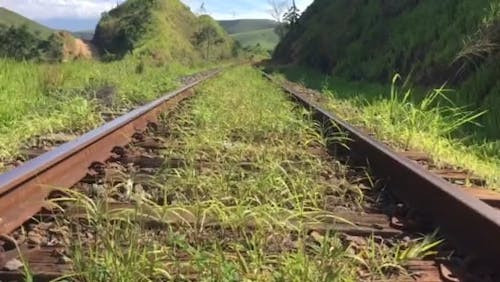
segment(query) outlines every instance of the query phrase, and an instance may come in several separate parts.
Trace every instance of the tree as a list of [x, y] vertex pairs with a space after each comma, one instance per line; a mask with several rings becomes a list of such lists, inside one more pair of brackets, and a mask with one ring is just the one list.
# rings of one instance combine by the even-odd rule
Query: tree
[[284, 27], [282, 23], [283, 16], [287, 10], [288, 2], [288, 0], [268, 0], [268, 3], [270, 7], [269, 12], [271, 16], [278, 24], [276, 28], [275, 27], [275, 32], [281, 37], [279, 38], [283, 38], [286, 33], [286, 29]]
[[284, 15], [282, 20], [290, 26], [293, 26], [297, 24], [300, 17], [300, 11], [297, 7], [295, 1], [296, 0], [292, 0], [292, 4], [288, 10]]
[[223, 39], [219, 37], [218, 33], [215, 27], [211, 25], [204, 25], [199, 31], [195, 33], [194, 37], [196, 45], [200, 46], [204, 44], [205, 42], [206, 46], [206, 59], [209, 60], [211, 47], [213, 45], [219, 44], [224, 42], [224, 40]]
[[288, 4], [288, 0], [268, 0], [268, 3], [270, 7], [269, 12], [271, 16], [276, 22], [281, 23], [283, 15], [287, 9]]
[[12, 26], [8, 28], [2, 28], [0, 31], [0, 57], [10, 57], [19, 60], [25, 60], [38, 59], [42, 57], [42, 50], [41, 45], [45, 42], [28, 31], [27, 25], [23, 25], [19, 27]]

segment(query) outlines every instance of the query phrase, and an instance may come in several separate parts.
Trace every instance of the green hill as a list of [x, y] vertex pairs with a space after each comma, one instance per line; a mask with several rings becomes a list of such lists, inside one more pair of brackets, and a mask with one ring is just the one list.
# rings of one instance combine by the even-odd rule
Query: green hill
[[305, 12], [299, 22], [280, 43], [275, 52], [274, 59], [280, 63], [294, 63], [315, 68], [323, 72], [353, 80], [361, 80], [388, 83], [396, 72], [411, 78], [412, 83], [425, 88], [435, 87], [447, 83], [448, 87], [459, 90], [450, 94], [450, 98], [459, 105], [469, 106], [473, 109], [490, 111], [478, 121], [486, 127], [480, 131], [490, 138], [500, 138], [500, 114], [491, 110], [500, 107], [500, 47], [500, 4], [498, 0], [445, 0], [441, 1], [429, 0], [382, 1], [376, 0], [359, 1], [345, 0], [316, 0]]
[[219, 21], [222, 27], [237, 41], [244, 47], [252, 47], [259, 45], [265, 50], [273, 50], [279, 41], [279, 36], [274, 31], [274, 29], [277, 25], [276, 21], [264, 19], [239, 19], [237, 20], [223, 20]]
[[85, 31], [80, 31], [72, 32], [72, 35], [78, 38], [85, 40], [92, 40], [94, 35], [94, 30], [83, 30]]
[[218, 20], [219, 24], [230, 34], [235, 34], [255, 31], [258, 30], [270, 29], [276, 27], [277, 23], [273, 20], [261, 19], [239, 19], [235, 20]]
[[279, 42], [279, 37], [274, 30], [274, 28], [270, 28], [268, 29], [264, 29], [234, 34], [230, 35], [243, 46], [245, 47], [252, 46], [256, 46], [258, 43], [264, 50], [273, 50]]
[[231, 57], [233, 50], [234, 42], [220, 26], [209, 16], [196, 17], [189, 8], [177, 0], [129, 0], [103, 15], [96, 29], [93, 42], [107, 56], [111, 58], [121, 58], [129, 54], [136, 56], [146, 56], [160, 62], [165, 62], [174, 60], [186, 63], [192, 63], [202, 58], [213, 60]]
[[52, 30], [44, 26], [15, 13], [4, 8], [0, 8], [0, 58], [9, 58], [17, 60], [55, 61], [59, 61], [63, 59], [64, 55], [64, 39]]
[[28, 31], [32, 33], [40, 36], [41, 38], [46, 39], [53, 33], [53, 30], [18, 14], [2, 7], [0, 7], [0, 26], [2, 25], [8, 27], [12, 26], [17, 27], [24, 25], [26, 25]]

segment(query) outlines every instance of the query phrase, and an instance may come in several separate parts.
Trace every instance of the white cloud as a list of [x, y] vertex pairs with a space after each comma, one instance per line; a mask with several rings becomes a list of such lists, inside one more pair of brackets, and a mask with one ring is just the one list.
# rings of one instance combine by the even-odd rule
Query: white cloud
[[82, 19], [99, 17], [102, 12], [110, 9], [116, 6], [118, 1], [116, 0], [0, 0], [0, 6], [4, 7], [13, 11], [21, 14], [29, 18], [36, 19], [65, 18], [78, 18]]
[[[202, 3], [204, 3], [206, 9], [214, 18], [219, 19], [251, 18], [266, 18], [270, 19], [272, 18], [269, 12], [270, 6], [267, 0], [229, 0], [231, 1], [223, 0], [180, 0], [190, 6], [193, 11], [198, 11]], [[314, 0], [296, 0], [296, 4], [301, 11], [304, 11]], [[291, 0], [287, 0], [289, 1], [291, 4]]]
[[[5, 7], [32, 19], [39, 20], [59, 18], [69, 19], [73, 18], [78, 19], [91, 19], [98, 18], [102, 12], [109, 10], [125, 0], [0, 0], [0, 6]], [[269, 8], [267, 0], [233, 0], [229, 1], [225, 0], [180, 0], [188, 5], [195, 11], [200, 7], [201, 3], [206, 3], [208, 12], [218, 19], [245, 18], [270, 18], [268, 11]], [[302, 11], [314, 0], [296, 0], [297, 4]]]

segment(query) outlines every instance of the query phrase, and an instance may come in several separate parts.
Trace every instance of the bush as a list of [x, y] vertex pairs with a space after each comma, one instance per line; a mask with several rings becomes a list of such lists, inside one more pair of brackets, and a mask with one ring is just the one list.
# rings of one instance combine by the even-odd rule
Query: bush
[[11, 58], [18, 60], [32, 60], [55, 61], [61, 60], [63, 56], [63, 43], [59, 40], [55, 34], [51, 35], [47, 40], [44, 40], [29, 31], [26, 25], [18, 27], [12, 26], [10, 27], [0, 26], [0, 57]]

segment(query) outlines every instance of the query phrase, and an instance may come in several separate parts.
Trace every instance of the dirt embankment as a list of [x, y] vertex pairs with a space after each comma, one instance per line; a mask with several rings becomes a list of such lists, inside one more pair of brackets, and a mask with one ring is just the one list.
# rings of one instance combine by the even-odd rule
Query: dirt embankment
[[95, 48], [92, 46], [90, 42], [87, 42], [81, 39], [75, 39], [74, 46], [74, 50], [69, 51], [73, 51], [73, 55], [80, 58], [84, 58], [89, 59], [93, 58], [95, 53], [94, 50]]
[[83, 40], [79, 38], [75, 38], [74, 36], [67, 32], [59, 32], [58, 35], [60, 37], [63, 44], [63, 60], [67, 61], [75, 59], [91, 59], [96, 57], [97, 53], [96, 49], [89, 41]]

